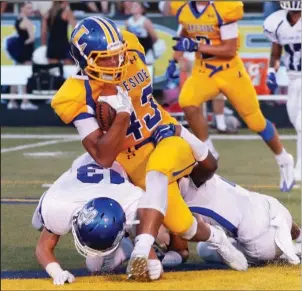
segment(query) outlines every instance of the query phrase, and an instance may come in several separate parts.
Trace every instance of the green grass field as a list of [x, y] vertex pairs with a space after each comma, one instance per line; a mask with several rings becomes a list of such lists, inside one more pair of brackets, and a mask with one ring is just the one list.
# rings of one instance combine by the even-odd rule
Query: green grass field
[[[42, 184], [50, 184], [71, 166], [72, 161], [84, 151], [79, 140], [69, 140], [62, 143], [63, 139], [53, 138], [42, 139], [42, 135], [53, 134], [58, 134], [66, 136], [77, 133], [71, 128], [2, 128], [2, 135], [9, 134], [37, 134], [41, 136], [32, 139], [26, 138], [1, 138], [2, 151], [1, 156], [1, 185], [2, 199], [33, 198], [38, 199], [46, 189]], [[301, 218], [301, 190], [296, 188], [291, 193], [281, 193], [278, 188], [279, 180], [279, 171], [273, 156], [261, 140], [246, 141], [226, 140], [214, 140], [215, 145], [220, 153], [219, 168], [218, 173], [226, 178], [255, 191], [276, 197], [288, 208], [296, 221], [300, 224]], [[18, 271], [41, 270], [35, 259], [34, 252], [39, 233], [31, 227], [31, 217], [37, 204], [1, 204], [1, 237], [2, 241], [1, 248], [2, 255], [1, 260], [1, 271]], [[71, 269], [84, 268], [84, 260], [76, 253], [71, 237], [67, 236], [61, 240], [56, 253], [64, 268]], [[289, 152], [295, 153], [295, 140], [284, 141], [285, 146]], [[191, 246], [192, 254], [189, 262], [198, 261], [193, 244]], [[298, 277], [298, 268], [289, 268], [284, 270], [291, 275], [293, 271]], [[52, 154], [55, 156], [31, 156], [31, 154], [44, 153]], [[54, 144], [44, 144], [53, 140], [58, 141]], [[253, 285], [247, 285], [245, 289], [253, 289]], [[262, 276], [260, 271], [257, 276]], [[294, 133], [286, 131], [282, 133]]]

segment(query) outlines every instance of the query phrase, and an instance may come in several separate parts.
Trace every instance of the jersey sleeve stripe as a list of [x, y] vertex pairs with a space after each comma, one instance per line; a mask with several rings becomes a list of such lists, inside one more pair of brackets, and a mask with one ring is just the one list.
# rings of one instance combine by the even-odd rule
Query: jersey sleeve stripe
[[279, 41], [278, 32], [279, 29], [284, 21], [282, 20], [278, 25], [275, 31], [275, 34], [278, 41]]
[[79, 120], [81, 120], [89, 118], [96, 117], [92, 114], [88, 113], [80, 113], [73, 121], [73, 122]]
[[214, 211], [213, 210], [201, 207], [189, 207], [189, 208], [191, 211], [192, 212], [200, 214], [211, 218], [221, 225], [223, 227], [229, 231], [236, 237], [238, 236], [238, 228], [235, 226], [229, 221]]
[[179, 19], [179, 17], [181, 12], [187, 3], [184, 3], [177, 11], [176, 16], [177, 22]]
[[145, 65], [146, 65], [145, 55], [141, 52], [137, 50], [127, 50], [130, 52], [136, 52]]
[[213, 7], [217, 17], [218, 21], [218, 25], [219, 27], [223, 25], [224, 25], [223, 19], [222, 18], [218, 12], [214, 3], [212, 3], [212, 7]]
[[95, 112], [96, 106], [96, 105], [92, 97], [92, 92], [91, 87], [89, 83], [89, 80], [85, 80], [84, 85], [85, 83], [86, 97], [86, 104], [89, 105]]

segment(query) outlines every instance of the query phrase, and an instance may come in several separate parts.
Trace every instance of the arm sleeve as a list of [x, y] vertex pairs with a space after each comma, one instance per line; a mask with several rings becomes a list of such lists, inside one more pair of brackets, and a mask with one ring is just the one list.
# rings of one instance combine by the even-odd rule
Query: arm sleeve
[[228, 23], [230, 24], [223, 25], [220, 27], [220, 31], [221, 39], [224, 40], [233, 39], [238, 37], [238, 26], [237, 22], [232, 22], [234, 23]]
[[75, 120], [73, 123], [76, 128], [77, 128], [79, 135], [81, 139], [82, 140], [90, 134], [99, 128], [99, 126], [95, 117], [87, 117], [89, 118]]

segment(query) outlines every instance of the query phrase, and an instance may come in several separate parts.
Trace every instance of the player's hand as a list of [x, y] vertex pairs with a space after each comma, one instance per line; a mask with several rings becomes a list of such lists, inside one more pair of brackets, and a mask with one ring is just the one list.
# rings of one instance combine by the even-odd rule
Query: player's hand
[[163, 268], [161, 262], [157, 259], [149, 259], [147, 262], [148, 271], [149, 277], [151, 280], [155, 280], [159, 279], [163, 272]]
[[117, 114], [123, 112], [125, 112], [131, 115], [134, 109], [133, 108], [133, 107], [131, 99], [126, 91], [124, 91], [121, 87], [117, 86], [117, 94], [113, 96], [101, 96], [98, 98], [98, 102], [104, 102], [108, 103], [111, 107], [115, 109]]
[[268, 73], [266, 83], [272, 94], [274, 94], [276, 90], [278, 87], [276, 76], [275, 70], [272, 68], [271, 67], [268, 71]]
[[152, 135], [152, 139], [155, 146], [162, 140], [169, 137], [174, 136], [176, 132], [176, 128], [174, 124], [170, 123], [172, 124], [164, 125], [159, 125], [153, 133]]
[[180, 75], [179, 69], [176, 61], [175, 60], [171, 60], [170, 59], [169, 64], [166, 71], [166, 78], [169, 79], [178, 79]]
[[65, 282], [72, 283], [75, 281], [75, 277], [69, 272], [65, 270], [59, 273], [54, 277], [53, 282], [54, 285], [64, 285]]
[[198, 43], [193, 40], [189, 38], [181, 37], [173, 37], [173, 40], [176, 40], [177, 42], [175, 46], [173, 46], [173, 49], [176, 51], [190, 52], [194, 52], [198, 51]]

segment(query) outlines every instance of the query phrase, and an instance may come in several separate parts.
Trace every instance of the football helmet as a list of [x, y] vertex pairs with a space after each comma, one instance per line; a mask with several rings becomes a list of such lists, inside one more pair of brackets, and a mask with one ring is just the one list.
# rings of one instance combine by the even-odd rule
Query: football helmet
[[301, 2], [302, 4], [301, 0], [299, 1], [280, 1], [280, 5], [282, 9], [290, 11], [301, 11], [301, 6], [302, 8]]
[[93, 257], [97, 256], [101, 257], [106, 256], [114, 252], [118, 247], [125, 234], [126, 228], [126, 218], [123, 209], [119, 203], [111, 198], [101, 197], [89, 201], [74, 217], [72, 223], [72, 232], [76, 249], [82, 256], [87, 257], [88, 255]]
[[[80, 21], [73, 30], [70, 41], [70, 52], [74, 60], [84, 74], [88, 75], [92, 79], [108, 83], [117, 84], [124, 79], [127, 72], [128, 61], [127, 52], [127, 43], [124, 39], [117, 25], [112, 21], [106, 18], [100, 17], [89, 17]], [[111, 58], [116, 58], [116, 64], [111, 66], [103, 62]]]

